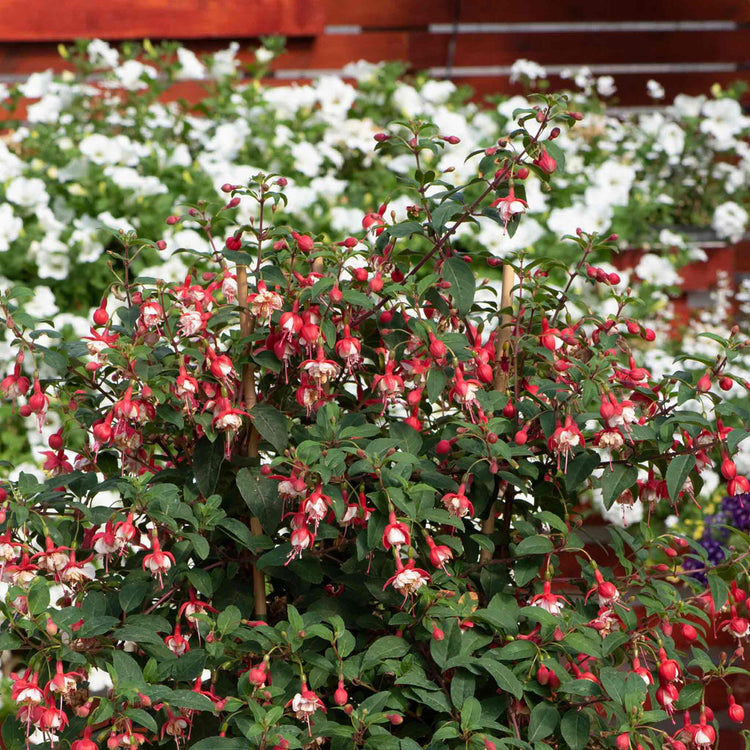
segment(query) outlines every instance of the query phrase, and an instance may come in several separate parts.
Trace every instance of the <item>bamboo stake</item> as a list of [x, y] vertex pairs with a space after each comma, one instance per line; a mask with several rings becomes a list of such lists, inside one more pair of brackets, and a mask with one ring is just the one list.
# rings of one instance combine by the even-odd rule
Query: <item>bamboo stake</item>
[[[510, 309], [512, 305], [512, 290], [515, 279], [512, 267], [506, 263], [503, 267], [501, 298], [500, 306], [504, 311], [498, 329], [495, 350], [495, 364], [493, 386], [494, 390], [502, 392], [506, 390], [508, 382], [508, 373], [502, 369], [502, 361], [511, 333], [512, 315]], [[497, 511], [497, 498], [491, 505], [488, 517], [484, 521], [482, 527], [482, 533], [488, 536], [494, 533]], [[488, 550], [483, 549], [480, 554], [480, 563], [486, 563], [491, 559], [492, 553]]]
[[[247, 269], [245, 265], [237, 265], [236, 270], [238, 291], [237, 295], [238, 303], [241, 309], [240, 316], [240, 327], [242, 338], [247, 337], [252, 333], [254, 321], [248, 307], [248, 292]], [[265, 619], [267, 612], [265, 577], [262, 571], [253, 564], [253, 575], [254, 611], [257, 619]], [[251, 361], [243, 366], [242, 379], [242, 390], [245, 408], [248, 412], [255, 406], [257, 399], [255, 388], [255, 367]], [[251, 423], [247, 443], [247, 456], [251, 458], [258, 458], [258, 432]], [[250, 522], [251, 534], [255, 537], [262, 535], [262, 527], [257, 517], [252, 516]]]

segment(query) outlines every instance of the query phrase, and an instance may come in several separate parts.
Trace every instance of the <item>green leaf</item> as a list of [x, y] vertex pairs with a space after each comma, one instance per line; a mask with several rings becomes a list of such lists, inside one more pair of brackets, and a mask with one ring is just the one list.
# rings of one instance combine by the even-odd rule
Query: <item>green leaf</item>
[[254, 550], [257, 546], [256, 541], [248, 527], [240, 521], [234, 518], [223, 518], [217, 525], [225, 530], [241, 544], [250, 550]]
[[445, 372], [441, 369], [433, 367], [430, 370], [427, 377], [426, 388], [428, 399], [432, 402], [436, 402], [446, 386], [447, 382], [447, 378]]
[[50, 595], [47, 583], [42, 577], [36, 577], [28, 592], [27, 599], [29, 612], [33, 615], [40, 615], [48, 609], [50, 602]]
[[612, 667], [607, 666], [602, 668], [599, 675], [605, 693], [613, 700], [624, 705], [624, 700], [626, 689], [626, 680], [627, 674]]
[[196, 443], [193, 460], [193, 471], [197, 485], [201, 493], [206, 497], [213, 494], [217, 484], [219, 475], [224, 458], [224, 441], [216, 440], [212, 443], [205, 435]]
[[556, 707], [548, 703], [542, 703], [535, 705], [530, 714], [528, 739], [532, 742], [543, 739], [554, 732], [559, 722], [559, 715]]
[[701, 683], [695, 682], [687, 685], [680, 690], [679, 698], [676, 705], [676, 710], [683, 710], [691, 708], [701, 700], [704, 691], [704, 687]]
[[205, 738], [190, 746], [192, 750], [248, 750], [248, 740], [243, 738], [231, 738], [215, 736], [213, 737]]
[[154, 733], [158, 733], [159, 729], [155, 720], [147, 711], [139, 708], [127, 708], [125, 714], [137, 724], [145, 728]]
[[243, 468], [237, 474], [237, 486], [250, 511], [258, 518], [263, 528], [269, 535], [275, 532], [281, 522], [281, 504], [278, 497], [278, 482], [263, 476], [257, 477], [253, 469]]
[[363, 658], [362, 665], [363, 670], [371, 668], [387, 658], [399, 658], [405, 655], [409, 650], [409, 644], [405, 639], [394, 636], [384, 636], [375, 641], [366, 651]]
[[119, 592], [118, 597], [120, 605], [125, 613], [131, 612], [141, 604], [148, 593], [152, 590], [153, 586], [150, 582], [140, 581], [130, 581], [125, 583]]
[[197, 592], [205, 596], [210, 597], [213, 595], [214, 589], [213, 582], [209, 573], [205, 570], [201, 568], [196, 567], [189, 570], [187, 574], [189, 582], [193, 585]]
[[592, 471], [599, 466], [601, 460], [598, 454], [592, 451], [585, 451], [576, 456], [568, 465], [565, 475], [565, 484], [568, 494], [573, 492], [591, 477]]
[[600, 484], [603, 494], [602, 498], [605, 508], [609, 510], [617, 498], [626, 490], [633, 486], [636, 482], [638, 478], [638, 472], [637, 468], [623, 464], [615, 464], [613, 470], [606, 469], [600, 480]]
[[112, 632], [113, 636], [116, 640], [129, 641], [140, 644], [141, 643], [159, 645], [163, 645], [165, 641], [153, 630], [145, 627], [126, 624]]
[[630, 672], [627, 676], [626, 680], [624, 701], [626, 713], [630, 714], [635, 710], [640, 710], [643, 706], [648, 690], [647, 686], [643, 679], [636, 673]]
[[546, 554], [553, 551], [554, 545], [548, 537], [540, 535], [537, 535], [524, 538], [515, 548], [515, 556], [520, 556], [532, 554]]
[[598, 635], [589, 635], [595, 632], [589, 628], [584, 628], [583, 632], [579, 631], [572, 632], [565, 636], [564, 641], [565, 645], [574, 650], [581, 653], [601, 659], [601, 639]]
[[199, 534], [193, 533], [184, 533], [184, 537], [191, 543], [196, 554], [201, 560], [205, 560], [210, 553], [210, 546], [208, 540]]
[[589, 740], [590, 724], [590, 720], [588, 715], [582, 711], [575, 709], [571, 709], [566, 712], [561, 721], [561, 731], [563, 738], [571, 750], [583, 750], [586, 746]]
[[534, 657], [537, 653], [537, 648], [535, 644], [527, 640], [515, 640], [498, 649], [494, 652], [498, 658], [504, 661], [512, 661]]
[[418, 455], [421, 449], [423, 441], [419, 433], [412, 427], [402, 422], [395, 421], [391, 423], [389, 428], [391, 437], [399, 441], [400, 446], [400, 450], [411, 454]]
[[193, 710], [214, 712], [215, 708], [213, 703], [209, 698], [194, 691], [193, 690], [173, 690], [169, 696], [165, 699], [168, 704], [175, 707]]
[[717, 613], [723, 607], [727, 600], [729, 592], [727, 585], [724, 580], [714, 573], [709, 573], [707, 576], [709, 587], [714, 604], [715, 610]]
[[478, 662], [487, 672], [491, 674], [500, 689], [511, 694], [519, 700], [523, 697], [524, 688], [523, 684], [509, 668], [492, 658], [489, 654], [485, 654]]
[[473, 675], [466, 670], [459, 668], [456, 671], [451, 681], [450, 690], [451, 700], [454, 706], [460, 710], [463, 705], [465, 700], [469, 697], [474, 695], [476, 685], [476, 681]]
[[455, 303], [459, 315], [464, 315], [469, 312], [473, 303], [476, 289], [476, 279], [470, 265], [458, 257], [452, 257], [445, 260], [443, 267], [443, 278], [451, 284], [449, 292]]
[[391, 237], [400, 238], [408, 236], [416, 233], [421, 234], [423, 230], [422, 225], [417, 222], [409, 221], [411, 222], [404, 222], [387, 227], [386, 231]]
[[481, 718], [482, 710], [481, 705], [477, 699], [472, 696], [466, 698], [461, 709], [461, 726], [464, 731], [472, 731], [480, 728], [481, 724]]
[[271, 405], [266, 403], [259, 403], [254, 406], [250, 412], [250, 415], [256, 428], [262, 437], [274, 447], [278, 454], [283, 454], [288, 442], [288, 434], [286, 420], [285, 416], [281, 412]]
[[217, 629], [222, 635], [231, 633], [240, 626], [242, 618], [239, 608], [234, 605], [229, 605], [221, 611], [216, 620]]
[[361, 712], [365, 710], [370, 714], [381, 712], [391, 696], [390, 692], [386, 690], [374, 694], [365, 699], [359, 706], [358, 709]]
[[518, 632], [518, 617], [519, 607], [517, 602], [513, 597], [503, 594], [495, 594], [490, 601], [486, 609], [476, 610], [473, 616], [489, 624], [494, 628], [503, 634], [510, 635], [516, 635]]
[[685, 454], [674, 457], [670, 462], [666, 472], [666, 479], [668, 492], [671, 500], [675, 503], [678, 499], [678, 495], [685, 483], [691, 470], [696, 466], [696, 458], [694, 454]]
[[146, 685], [138, 662], [133, 657], [121, 650], [115, 650], [112, 655], [112, 667], [114, 671], [114, 678], [120, 690], [125, 686], [133, 686], [140, 687]]

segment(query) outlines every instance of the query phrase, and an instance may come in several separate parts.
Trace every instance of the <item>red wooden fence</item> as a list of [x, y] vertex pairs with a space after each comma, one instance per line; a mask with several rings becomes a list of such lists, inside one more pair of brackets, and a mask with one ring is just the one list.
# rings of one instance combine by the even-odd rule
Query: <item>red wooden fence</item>
[[538, 0], [532, 4], [495, 0], [349, 0], [183, 0], [178, 5], [164, 0], [67, 0], [57, 9], [46, 0], [5, 0], [0, 17], [0, 81], [50, 66], [61, 66], [56, 54], [56, 42], [97, 37], [113, 40], [148, 38], [182, 39], [204, 49], [216, 48], [228, 40], [252, 41], [262, 34], [280, 34], [289, 38], [289, 52], [275, 63], [276, 75], [286, 80], [320, 71], [337, 71], [353, 60], [401, 59], [416, 69], [425, 69], [471, 85], [481, 94], [510, 90], [509, 67], [519, 56], [548, 65], [555, 86], [562, 68], [588, 65], [598, 74], [615, 74], [621, 104], [647, 104], [645, 81], [654, 77], [666, 87], [667, 99], [680, 92], [695, 94], [707, 91], [713, 83], [725, 84], [747, 75], [750, 45], [750, 1], [741, 0], [633, 0], [627, 4], [593, 0]]

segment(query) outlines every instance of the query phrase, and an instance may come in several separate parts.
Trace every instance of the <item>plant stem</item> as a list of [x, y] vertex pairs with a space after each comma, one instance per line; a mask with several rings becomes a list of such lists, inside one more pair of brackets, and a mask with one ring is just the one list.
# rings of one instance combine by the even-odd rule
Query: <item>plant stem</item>
[[[244, 339], [252, 333], [253, 325], [253, 320], [247, 305], [248, 295], [247, 268], [242, 265], [237, 265], [238, 302], [241, 309], [240, 318], [241, 335]], [[253, 563], [254, 612], [257, 619], [265, 619], [267, 611], [265, 584], [265, 577], [262, 571]], [[242, 382], [241, 386], [246, 410], [250, 411], [255, 406], [257, 399], [255, 388], [255, 369], [253, 363], [249, 362], [243, 366]], [[247, 443], [247, 456], [251, 458], [258, 458], [258, 432], [251, 423]], [[252, 516], [250, 522], [250, 529], [253, 536], [262, 536], [262, 527], [257, 517]]]
[[[506, 263], [503, 268], [501, 299], [500, 306], [503, 311], [497, 331], [495, 350], [495, 363], [493, 387], [496, 391], [504, 392], [507, 388], [508, 378], [508, 373], [503, 370], [502, 365], [503, 352], [510, 338], [512, 319], [512, 290], [514, 282], [514, 273], [510, 264]], [[497, 500], [501, 484], [496, 476], [493, 497], [488, 516], [482, 523], [482, 532], [486, 537], [494, 533], [497, 513]], [[485, 563], [492, 559], [492, 551], [483, 548], [480, 554], [480, 562]]]

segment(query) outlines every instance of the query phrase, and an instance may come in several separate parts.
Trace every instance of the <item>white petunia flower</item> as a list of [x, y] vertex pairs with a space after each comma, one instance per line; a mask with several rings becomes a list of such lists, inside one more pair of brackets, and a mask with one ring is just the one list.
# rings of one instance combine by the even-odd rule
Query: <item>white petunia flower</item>
[[12, 206], [4, 202], [0, 207], [0, 252], [5, 252], [9, 250], [11, 243], [15, 241], [20, 235], [23, 225], [23, 221], [14, 214]]
[[743, 236], [748, 223], [748, 214], [746, 210], [736, 203], [732, 201], [728, 201], [716, 207], [712, 221], [712, 227], [721, 238], [727, 239], [733, 244], [739, 242]]

